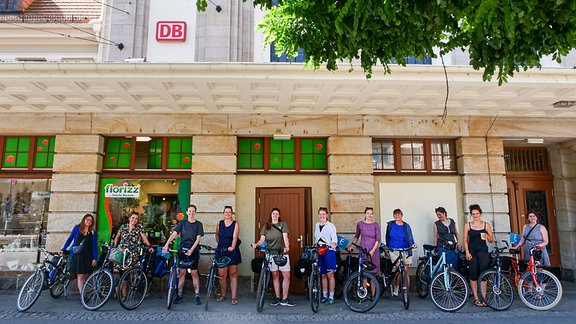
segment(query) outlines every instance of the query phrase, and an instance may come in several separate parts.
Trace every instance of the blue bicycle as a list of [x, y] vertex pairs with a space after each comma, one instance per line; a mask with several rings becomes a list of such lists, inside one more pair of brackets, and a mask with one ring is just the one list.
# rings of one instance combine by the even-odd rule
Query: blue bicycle
[[368, 259], [370, 258], [369, 251], [363, 248], [359, 245], [353, 243], [353, 246], [359, 250], [358, 257], [358, 264], [357, 271], [350, 275], [344, 286], [343, 296], [346, 304], [352, 311], [359, 312], [366, 312], [373, 308], [377, 303], [381, 294], [381, 288], [376, 276], [370, 272], [377, 267]]

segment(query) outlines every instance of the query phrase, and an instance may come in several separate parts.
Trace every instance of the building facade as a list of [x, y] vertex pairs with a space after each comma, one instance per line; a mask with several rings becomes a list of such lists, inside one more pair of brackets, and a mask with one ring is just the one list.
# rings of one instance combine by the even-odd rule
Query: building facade
[[[113, 1], [87, 9], [87, 1], [74, 1], [70, 12], [41, 24], [33, 20], [0, 24], [0, 90], [0, 133], [3, 251], [19, 250], [22, 259], [0, 252], [0, 267], [21, 269], [29, 264], [35, 245], [44, 241], [50, 249], [59, 249], [70, 231], [86, 213], [96, 213], [99, 237], [107, 241], [129, 211], [140, 211], [150, 237], [160, 243], [188, 203], [195, 204], [206, 231], [205, 242], [213, 245], [215, 228], [226, 205], [232, 205], [241, 228], [242, 250], [246, 262], [253, 254], [248, 244], [255, 240], [272, 207], [280, 207], [283, 218], [289, 222], [292, 247], [311, 242], [317, 208], [327, 206], [340, 235], [351, 237], [367, 206], [373, 206], [380, 225], [392, 219], [392, 209], [401, 208], [419, 244], [432, 243], [434, 208], [444, 206], [461, 230], [469, 218], [467, 205], [478, 203], [501, 241], [520, 231], [528, 211], [536, 210], [550, 231], [552, 263], [566, 279], [574, 280], [576, 203], [576, 102], [574, 54], [561, 63], [543, 62], [544, 68], [520, 73], [503, 86], [482, 82], [481, 73], [467, 66], [466, 53], [457, 51], [446, 58], [447, 81], [444, 68], [433, 59], [426, 63], [393, 68], [389, 76], [378, 69], [368, 81], [358, 67], [355, 71], [312, 71], [297, 63], [283, 63], [265, 47], [256, 26], [263, 13], [245, 2], [231, 1], [210, 3], [206, 12], [197, 12], [193, 1]], [[22, 17], [47, 13], [38, 0], [12, 16]], [[80, 22], [69, 17], [81, 10], [89, 11]], [[241, 275], [250, 275], [249, 261], [240, 266]]]

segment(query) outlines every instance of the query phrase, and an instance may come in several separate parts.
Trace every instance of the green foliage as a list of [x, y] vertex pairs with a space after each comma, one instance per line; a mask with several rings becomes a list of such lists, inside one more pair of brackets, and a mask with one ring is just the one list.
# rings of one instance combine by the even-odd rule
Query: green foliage
[[[496, 74], [500, 85], [517, 71], [535, 67], [540, 68], [540, 58], [550, 54], [557, 62], [572, 49], [576, 47], [576, 0], [438, 0], [434, 1], [408, 0], [278, 0], [279, 5], [274, 7], [271, 0], [253, 0], [253, 4], [268, 11], [258, 27], [264, 32], [266, 44], [274, 43], [278, 54], [286, 53], [290, 56], [296, 56], [299, 48], [304, 50], [307, 64], [316, 69], [325, 64], [329, 70], [334, 70], [343, 62], [352, 63], [352, 59], [358, 59], [368, 78], [372, 75], [374, 65], [381, 64], [384, 68], [385, 73], [390, 73], [389, 66], [394, 60], [405, 66], [407, 57], [415, 56], [418, 60], [427, 56], [435, 57], [434, 48], [439, 49], [440, 56], [455, 49], [467, 49], [470, 56], [470, 64], [475, 69], [484, 69], [483, 80], [490, 80]], [[206, 0], [197, 0], [199, 10], [206, 10]]]

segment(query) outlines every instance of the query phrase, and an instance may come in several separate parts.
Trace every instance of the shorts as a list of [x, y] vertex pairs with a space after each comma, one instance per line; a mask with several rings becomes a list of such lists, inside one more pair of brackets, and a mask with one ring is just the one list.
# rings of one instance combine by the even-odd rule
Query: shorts
[[185, 269], [197, 270], [198, 268], [199, 259], [200, 255], [199, 250], [198, 248], [194, 250], [190, 256], [187, 256], [185, 253], [186, 248], [182, 250], [182, 252], [179, 257], [180, 258], [179, 267]]
[[336, 252], [333, 250], [328, 249], [325, 253], [324, 255], [318, 255], [318, 263], [320, 271], [320, 274], [325, 274], [336, 271]]
[[270, 259], [270, 270], [273, 271], [289, 272], [291, 271], [290, 263], [290, 259], [288, 254], [287, 254], [283, 256], [287, 258], [287, 263], [283, 266], [282, 267], [278, 267], [275, 262], [273, 258]]
[[[410, 265], [411, 265], [413, 260], [411, 255], [408, 255], [408, 252], [403, 252], [404, 260], [404, 264], [409, 266]], [[399, 253], [401, 252], [395, 251], [389, 251], [390, 259], [393, 261], [391, 262], [395, 262], [399, 256]]]

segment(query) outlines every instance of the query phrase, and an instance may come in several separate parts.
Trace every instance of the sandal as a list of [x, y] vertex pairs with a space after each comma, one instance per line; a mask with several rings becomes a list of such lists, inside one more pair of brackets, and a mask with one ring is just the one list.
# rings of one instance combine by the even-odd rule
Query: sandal
[[231, 302], [232, 305], [237, 305], [238, 304], [238, 300], [236, 299], [232, 299]]
[[216, 299], [217, 302], [221, 302], [225, 300], [227, 298], [224, 296], [218, 296]]
[[478, 307], [486, 307], [487, 305], [482, 301], [478, 299], [474, 300], [474, 305]]

